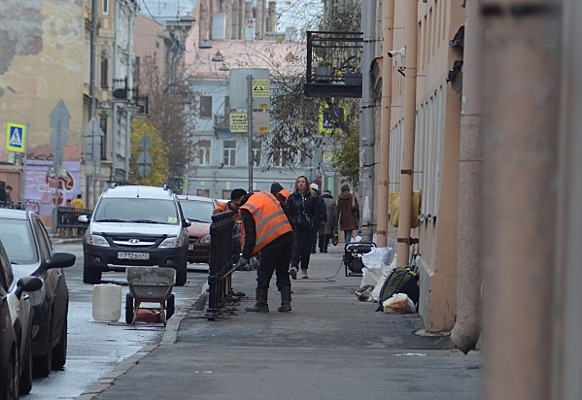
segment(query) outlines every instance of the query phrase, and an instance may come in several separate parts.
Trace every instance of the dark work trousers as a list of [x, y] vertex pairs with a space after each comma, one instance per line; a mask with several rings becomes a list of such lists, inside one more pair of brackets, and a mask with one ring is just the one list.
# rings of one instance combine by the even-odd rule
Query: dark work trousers
[[320, 252], [327, 252], [328, 247], [331, 236], [330, 234], [319, 234], [319, 246]]
[[317, 231], [314, 231], [313, 234], [311, 245], [311, 253], [316, 253], [317, 244], [318, 238]]
[[292, 252], [291, 259], [291, 266], [297, 268], [301, 263], [301, 269], [306, 270], [308, 269], [311, 253], [311, 248], [313, 237], [316, 236], [316, 231], [311, 230], [305, 231], [297, 229], [298, 230], [294, 230], [294, 236]]
[[292, 247], [292, 242], [291, 242], [273, 247], [268, 245], [261, 250], [261, 262], [257, 270], [257, 289], [268, 289], [274, 271], [276, 275], [276, 284], [279, 291], [280, 291], [282, 287], [291, 285], [288, 271]]

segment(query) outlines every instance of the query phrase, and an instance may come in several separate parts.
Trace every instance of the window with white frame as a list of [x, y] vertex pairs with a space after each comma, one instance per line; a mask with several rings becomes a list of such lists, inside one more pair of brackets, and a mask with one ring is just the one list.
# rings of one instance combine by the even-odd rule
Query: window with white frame
[[104, 15], [108, 15], [109, 11], [109, 0], [102, 0], [102, 14]]
[[211, 144], [210, 140], [199, 140], [196, 145], [197, 157], [197, 161], [198, 165], [208, 165], [210, 164]]
[[207, 119], [212, 117], [212, 96], [200, 96], [200, 108], [199, 117]]
[[261, 162], [261, 142], [259, 141], [253, 141], [253, 156], [254, 166], [260, 166]]
[[289, 163], [290, 158], [289, 149], [284, 147], [285, 146], [277, 145], [273, 152], [273, 164], [278, 167], [284, 167], [289, 166], [290, 162]]
[[223, 158], [223, 164], [226, 166], [235, 166], [236, 164], [236, 140], [225, 140], [223, 144], [224, 145]]

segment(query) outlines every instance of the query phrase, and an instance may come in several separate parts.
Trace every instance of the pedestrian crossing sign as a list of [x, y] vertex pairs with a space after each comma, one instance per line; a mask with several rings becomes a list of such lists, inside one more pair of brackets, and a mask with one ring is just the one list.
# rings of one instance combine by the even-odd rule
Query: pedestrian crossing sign
[[6, 150], [13, 152], [21, 153], [25, 153], [26, 141], [26, 125], [12, 122], [8, 122], [6, 132]]

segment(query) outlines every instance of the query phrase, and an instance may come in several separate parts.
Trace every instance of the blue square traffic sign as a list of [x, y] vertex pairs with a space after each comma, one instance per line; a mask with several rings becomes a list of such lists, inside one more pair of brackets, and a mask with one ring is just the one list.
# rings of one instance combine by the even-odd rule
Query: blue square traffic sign
[[6, 132], [6, 150], [13, 152], [24, 153], [26, 145], [26, 125], [12, 122], [8, 122]]

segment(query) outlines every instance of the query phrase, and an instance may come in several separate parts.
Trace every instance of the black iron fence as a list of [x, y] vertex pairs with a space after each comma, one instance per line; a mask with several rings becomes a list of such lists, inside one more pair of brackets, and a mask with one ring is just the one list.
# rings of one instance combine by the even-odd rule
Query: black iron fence
[[210, 228], [211, 240], [211, 247], [208, 282], [209, 286], [208, 307], [206, 313], [207, 320], [215, 320], [224, 310], [226, 306], [231, 305], [239, 301], [240, 294], [235, 294], [232, 289], [232, 274], [237, 269], [233, 262], [233, 238], [234, 212], [229, 211], [212, 215], [212, 223]]
[[87, 215], [88, 219], [91, 219], [92, 210], [67, 207], [57, 207], [56, 215], [55, 236], [63, 238], [74, 238], [83, 236], [83, 235], [88, 225], [77, 221], [80, 215]]

